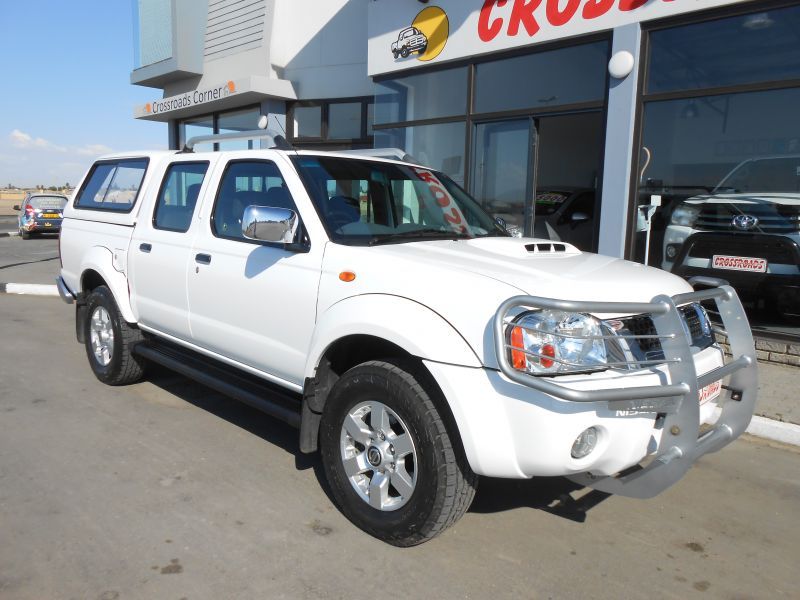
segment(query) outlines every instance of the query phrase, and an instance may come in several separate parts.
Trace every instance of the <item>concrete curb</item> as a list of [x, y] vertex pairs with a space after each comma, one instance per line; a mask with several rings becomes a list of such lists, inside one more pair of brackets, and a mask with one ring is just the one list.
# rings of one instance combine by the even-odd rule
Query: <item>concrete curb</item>
[[34, 284], [4, 283], [0, 283], [0, 294], [4, 293], [9, 294], [31, 295], [44, 296], [52, 296], [59, 297], [58, 289], [56, 285]]
[[[795, 446], [800, 446], [800, 425], [780, 421], [761, 416], [754, 415], [746, 431], [747, 433], [757, 437]], [[34, 284], [0, 283], [0, 293], [59, 297], [57, 285]], [[719, 417], [720, 409], [716, 409], [715, 414]]]
[[800, 425], [775, 420], [760, 416], [754, 415], [750, 424], [746, 431], [750, 434], [757, 437], [771, 440], [794, 446], [800, 446]]
[[0, 238], [7, 237], [19, 236], [20, 235], [18, 231], [11, 231], [9, 232], [0, 232]]

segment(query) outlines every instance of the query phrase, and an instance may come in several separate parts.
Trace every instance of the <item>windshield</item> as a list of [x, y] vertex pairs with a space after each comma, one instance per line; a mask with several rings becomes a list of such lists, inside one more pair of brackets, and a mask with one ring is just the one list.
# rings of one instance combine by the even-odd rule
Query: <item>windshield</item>
[[743, 193], [751, 193], [755, 192], [768, 193], [775, 193], [800, 192], [800, 156], [762, 158], [746, 161], [738, 166], [715, 188], [714, 192]]
[[381, 243], [394, 243], [424, 239], [458, 239], [507, 234], [476, 202], [444, 174], [420, 167], [339, 157], [299, 155], [292, 158], [332, 240], [350, 245], [363, 245]]
[[62, 210], [66, 204], [67, 200], [66, 198], [57, 196], [36, 196], [29, 198], [27, 204], [36, 209], [53, 209]]

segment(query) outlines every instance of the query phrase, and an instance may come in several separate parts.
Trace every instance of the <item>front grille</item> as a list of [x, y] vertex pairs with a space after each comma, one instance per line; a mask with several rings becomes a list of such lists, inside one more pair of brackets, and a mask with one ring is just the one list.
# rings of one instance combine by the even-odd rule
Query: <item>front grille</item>
[[694, 234], [684, 244], [686, 255], [695, 258], [711, 259], [715, 255], [746, 256], [766, 259], [770, 264], [798, 264], [798, 244], [792, 240], [784, 237], [743, 233], [724, 236], [709, 234]]
[[739, 215], [745, 215], [758, 218], [758, 224], [752, 228], [752, 232], [769, 233], [792, 233], [800, 231], [800, 207], [767, 203], [757, 204], [705, 203], [702, 208], [695, 224], [695, 229], [707, 231], [722, 231], [729, 232], [742, 231], [733, 226], [733, 218]]
[[[650, 338], [638, 339], [632, 336], [656, 336], [657, 332], [652, 319], [649, 315], [637, 315], [620, 320], [624, 326], [617, 334], [627, 339], [630, 350], [636, 360], [660, 360], [665, 358], [660, 339], [654, 337]], [[707, 324], [707, 317], [696, 304], [679, 307], [682, 320], [691, 339], [691, 345], [702, 350], [712, 345], [715, 341], [713, 332], [708, 328], [704, 328], [704, 320]]]

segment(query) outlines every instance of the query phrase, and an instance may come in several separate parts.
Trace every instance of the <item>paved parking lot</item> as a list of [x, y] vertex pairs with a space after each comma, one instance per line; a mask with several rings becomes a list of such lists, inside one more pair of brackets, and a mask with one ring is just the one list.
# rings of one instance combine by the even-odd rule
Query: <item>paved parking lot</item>
[[[744, 438], [717, 455], [706, 456], [682, 482], [651, 502], [590, 495], [578, 503], [567, 499], [583, 494], [561, 478], [517, 482], [483, 479], [472, 510], [445, 535], [417, 548], [397, 549], [366, 536], [340, 515], [327, 495], [317, 458], [299, 455], [295, 430], [174, 374], [156, 369], [144, 383], [120, 388], [104, 387], [90, 373], [82, 347], [74, 341], [73, 309], [58, 299], [0, 294], [0, 599], [246, 598], [369, 598], [386, 595], [415, 598], [796, 598], [796, 565], [800, 550], [800, 471], [798, 450]], [[47, 250], [55, 241], [7, 239], [0, 246], [0, 265]], [[58, 268], [58, 261], [31, 262], [38, 278], [52, 276]]]

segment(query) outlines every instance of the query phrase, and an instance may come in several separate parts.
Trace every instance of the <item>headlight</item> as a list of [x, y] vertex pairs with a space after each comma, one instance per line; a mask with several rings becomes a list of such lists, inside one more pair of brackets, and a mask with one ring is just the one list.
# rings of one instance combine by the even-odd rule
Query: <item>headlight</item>
[[550, 310], [544, 310], [524, 313], [516, 318], [509, 327], [508, 334], [512, 364], [515, 369], [537, 375], [548, 375], [595, 371], [607, 368], [607, 351], [604, 339], [605, 329], [601, 322], [591, 315]]
[[689, 227], [693, 227], [700, 213], [700, 206], [686, 203], [682, 203], [673, 211], [670, 224], [675, 225]]

